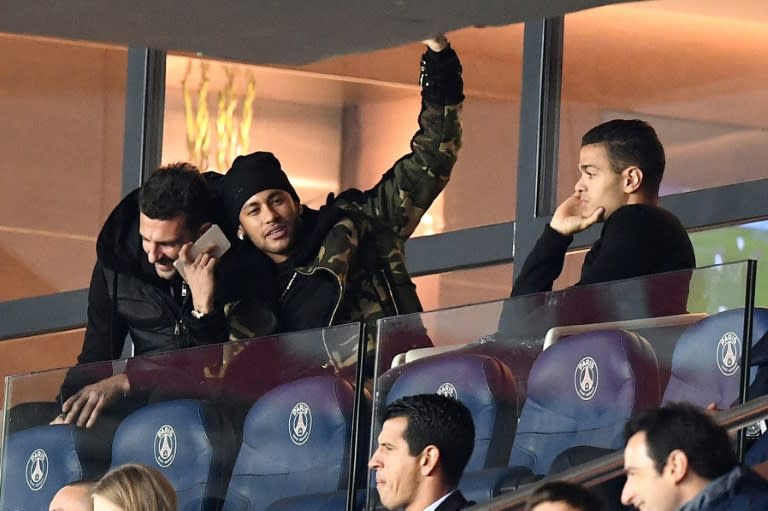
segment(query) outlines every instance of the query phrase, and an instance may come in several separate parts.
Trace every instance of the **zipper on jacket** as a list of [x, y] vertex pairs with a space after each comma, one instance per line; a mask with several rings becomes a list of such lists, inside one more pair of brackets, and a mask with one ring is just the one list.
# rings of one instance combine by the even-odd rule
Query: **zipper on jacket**
[[[317, 267], [310, 272], [302, 272], [297, 269], [294, 269], [294, 273], [280, 298], [283, 299], [291, 287], [297, 275], [312, 276], [316, 271], [321, 270], [325, 271], [332, 275], [339, 287], [339, 291], [338, 298], [331, 314], [327, 327], [332, 326], [334, 320], [342, 299], [343, 293], [343, 286], [338, 275], [331, 270], [323, 267]], [[321, 335], [324, 348], [329, 360], [330, 361], [322, 366], [325, 368], [329, 367], [328, 363], [335, 368], [334, 362], [324, 336], [325, 335]]]
[[400, 315], [398, 304], [393, 292], [391, 283], [388, 277], [386, 270], [382, 269], [381, 271], [386, 288], [388, 294], [395, 312], [395, 315]]
[[[182, 281], [181, 288], [181, 293], [182, 301], [180, 305], [179, 312], [174, 325], [174, 338], [180, 338], [182, 332], [185, 328], [184, 321], [184, 311], [190, 297], [186, 282]], [[172, 283], [170, 285], [170, 292], [172, 297], [176, 300], [175, 289]], [[183, 347], [187, 347], [188, 342], [183, 342]]]

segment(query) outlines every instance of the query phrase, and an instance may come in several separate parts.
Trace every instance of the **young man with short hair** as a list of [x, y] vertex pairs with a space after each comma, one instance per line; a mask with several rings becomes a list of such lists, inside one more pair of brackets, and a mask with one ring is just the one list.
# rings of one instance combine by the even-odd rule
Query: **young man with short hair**
[[580, 177], [575, 186], [574, 193], [559, 205], [534, 248], [528, 256], [513, 287], [511, 297], [549, 291], [562, 270], [565, 255], [574, 235], [599, 222], [604, 222], [600, 237], [592, 246], [585, 259], [578, 285], [591, 284], [696, 267], [692, 245], [685, 229], [675, 216], [659, 206], [659, 189], [665, 166], [664, 149], [654, 129], [642, 120], [615, 119], [592, 128], [582, 138], [579, 163]]
[[512, 288], [511, 298], [550, 291], [562, 270], [566, 254], [574, 235], [599, 222], [603, 222], [600, 237], [586, 254], [576, 292], [564, 296], [557, 307], [550, 307], [543, 296], [505, 302], [499, 328], [499, 336], [517, 338], [541, 338], [549, 327], [672, 315], [686, 313], [690, 274], [678, 274], [662, 280], [646, 279], [629, 280], [592, 290], [581, 286], [694, 268], [696, 264], [692, 244], [683, 225], [673, 214], [659, 206], [659, 189], [665, 165], [664, 149], [654, 129], [642, 120], [616, 119], [594, 127], [583, 136], [579, 164], [580, 177], [571, 196], [560, 204], [533, 249], [528, 255]]
[[456, 488], [473, 451], [475, 434], [472, 416], [468, 409], [457, 400], [437, 394], [422, 394], [402, 398], [388, 405], [383, 411], [383, 426], [378, 438], [378, 447], [369, 461], [369, 467], [376, 472], [376, 487], [382, 504], [388, 509], [402, 509], [406, 511], [455, 511], [471, 505]]
[[709, 415], [690, 405], [678, 404], [644, 412], [630, 420], [625, 427], [626, 447], [624, 453], [624, 467], [627, 478], [621, 497], [622, 503], [646, 511], [739, 511], [768, 509], [768, 482], [750, 469], [740, 465], [726, 430], [716, 424]]

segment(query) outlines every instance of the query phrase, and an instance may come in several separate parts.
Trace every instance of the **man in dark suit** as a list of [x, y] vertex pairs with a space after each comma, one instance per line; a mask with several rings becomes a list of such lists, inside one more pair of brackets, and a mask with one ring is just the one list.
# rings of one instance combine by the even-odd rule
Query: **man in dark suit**
[[436, 394], [422, 394], [402, 398], [388, 405], [383, 411], [383, 426], [378, 438], [378, 448], [369, 461], [369, 467], [376, 471], [376, 486], [382, 504], [388, 509], [402, 509], [406, 511], [456, 511], [474, 504], [465, 499], [457, 487], [474, 447], [474, 424], [469, 410], [457, 400]]

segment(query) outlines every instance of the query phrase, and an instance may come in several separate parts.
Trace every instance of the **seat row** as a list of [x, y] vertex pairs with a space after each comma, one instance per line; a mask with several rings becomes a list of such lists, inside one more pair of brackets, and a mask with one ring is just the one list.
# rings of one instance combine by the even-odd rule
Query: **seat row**
[[[469, 407], [476, 425], [475, 449], [460, 485], [464, 494], [482, 502], [523, 482], [547, 475], [580, 458], [573, 454], [583, 447], [610, 450], [622, 447], [622, 426], [634, 412], [670, 401], [690, 401], [703, 407], [712, 402], [725, 409], [739, 397], [744, 310], [733, 310], [707, 317], [684, 329], [675, 341], [669, 369], [656, 356], [669, 336], [654, 339], [652, 329], [640, 333], [615, 328], [580, 333], [559, 339], [542, 351], [543, 343], [506, 343], [488, 340], [400, 365], [382, 374], [376, 381], [376, 410], [405, 395], [434, 392], [454, 396]], [[111, 439], [71, 425], [40, 426], [12, 433], [5, 446], [1, 510], [44, 509], [55, 492], [70, 481], [99, 477], [109, 466], [140, 462], [162, 470], [177, 488], [181, 510], [259, 510], [342, 509], [350, 478], [354, 414], [355, 390], [349, 382], [333, 376], [314, 376], [281, 385], [261, 396], [248, 409], [218, 401], [184, 399], [157, 403], [140, 408], [122, 421]], [[753, 346], [768, 332], [768, 311], [759, 308], [753, 315]], [[368, 431], [359, 431], [357, 449], [359, 465], [367, 457]], [[110, 442], [107, 455], [96, 444]]]
[[[502, 491], [556, 472], [623, 446], [623, 426], [638, 411], [670, 402], [686, 401], [703, 407], [714, 402], [718, 408], [728, 408], [739, 398], [742, 376], [741, 363], [744, 309], [735, 309], [710, 316], [682, 329], [671, 350], [669, 329], [659, 329], [663, 334], [653, 339], [654, 330], [647, 328], [642, 332], [652, 340], [626, 329], [613, 329], [589, 331], [563, 338], [539, 353], [528, 345], [483, 342], [444, 352], [395, 367], [381, 377], [379, 387], [386, 403], [404, 395], [426, 392], [447, 393], [463, 401], [471, 409], [477, 428], [475, 449], [460, 487], [465, 495], [477, 501], [485, 501]], [[752, 316], [752, 350], [758, 352], [765, 348], [760, 341], [768, 330], [768, 309], [756, 309]], [[659, 362], [653, 342], [660, 351], [672, 351], [671, 361]]]
[[[235, 405], [201, 400], [175, 400], [147, 405], [131, 414], [120, 423], [111, 442], [111, 467], [129, 463], [139, 463], [154, 467], [165, 474], [177, 490], [180, 511], [310, 509], [322, 509], [326, 506], [344, 506], [349, 470], [349, 451], [353, 418], [354, 391], [351, 383], [331, 375], [305, 378], [276, 387], [256, 401], [246, 413]], [[87, 430], [70, 425], [47, 425], [14, 432], [7, 441], [3, 474], [2, 510], [17, 511], [45, 509], [56, 491], [70, 482], [98, 477], [103, 470], [104, 460], [94, 457], [94, 444], [105, 441]]]

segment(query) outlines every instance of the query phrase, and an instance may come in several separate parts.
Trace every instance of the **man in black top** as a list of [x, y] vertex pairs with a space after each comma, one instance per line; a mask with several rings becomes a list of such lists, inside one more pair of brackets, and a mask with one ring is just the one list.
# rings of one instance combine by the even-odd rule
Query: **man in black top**
[[[205, 177], [191, 164], [179, 163], [157, 169], [141, 188], [133, 191], [120, 202], [107, 219], [97, 240], [97, 259], [91, 279], [88, 300], [88, 319], [82, 351], [78, 358], [78, 365], [119, 359], [126, 335], [130, 333], [136, 356], [227, 341], [227, 326], [222, 306], [214, 304], [216, 259], [203, 252], [193, 262], [189, 253], [192, 243], [211, 226], [213, 214], [213, 195], [208, 182], [218, 176], [208, 172]], [[62, 414], [53, 422], [92, 426], [102, 409], [134, 390], [128, 373], [112, 374], [111, 364], [94, 368], [77, 368], [70, 371], [62, 387]], [[180, 278], [173, 264], [178, 257], [188, 263], [185, 268], [187, 283]]]
[[[553, 283], [562, 271], [565, 255], [574, 235], [599, 222], [604, 222], [600, 236], [586, 256], [578, 286], [695, 268], [694, 250], [685, 229], [676, 217], [659, 206], [659, 189], [665, 165], [664, 149], [654, 129], [644, 121], [616, 119], [594, 127], [583, 136], [579, 164], [580, 177], [571, 196], [560, 205], [526, 260], [512, 290], [511, 297], [551, 291]], [[554, 326], [680, 314], [686, 312], [689, 275], [677, 275], [664, 279], [646, 279], [642, 282], [631, 281], [596, 290], [580, 289], [559, 300], [556, 312], [536, 298], [509, 301], [505, 304], [499, 328], [500, 334], [519, 338], [540, 337], [545, 329]]]
[[664, 150], [653, 128], [642, 120], [613, 120], [593, 128], [583, 136], [579, 165], [580, 176], [573, 194], [560, 205], [527, 259], [513, 287], [511, 297], [552, 290], [552, 284], [561, 272], [565, 255], [574, 235], [601, 221], [605, 222], [600, 237], [586, 256], [578, 285], [590, 284], [696, 267], [692, 245], [684, 228], [676, 217], [659, 206], [659, 189], [665, 165]]

